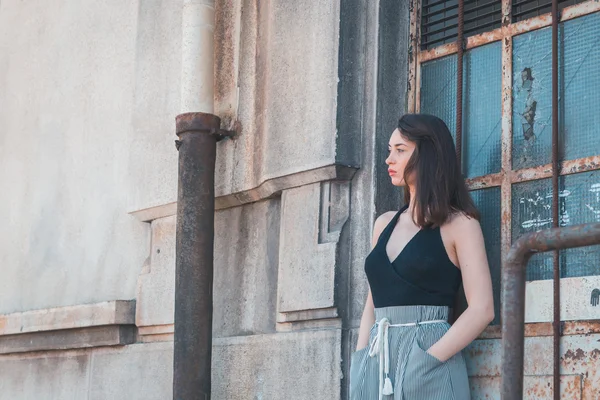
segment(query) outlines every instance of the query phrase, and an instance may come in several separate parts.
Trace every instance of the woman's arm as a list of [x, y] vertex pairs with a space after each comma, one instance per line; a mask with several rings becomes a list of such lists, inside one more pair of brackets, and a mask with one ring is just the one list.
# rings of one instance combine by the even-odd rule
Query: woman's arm
[[462, 275], [463, 284], [468, 306], [466, 310], [455, 322], [445, 335], [427, 350], [430, 354], [442, 361], [446, 361], [473, 341], [487, 326], [494, 318], [494, 309], [491, 278], [485, 248], [484, 240], [480, 225], [477, 220], [461, 215], [453, 220], [449, 225]]
[[370, 330], [375, 321], [374, 307], [371, 292], [369, 288], [362, 316], [359, 331], [356, 351], [362, 349], [368, 346], [369, 342], [369, 336]]
[[[372, 326], [375, 322], [374, 306], [370, 287], [369, 289], [361, 320], [357, 345], [357, 350], [364, 348], [368, 345], [369, 339], [369, 333]], [[378, 217], [374, 224], [372, 242], [371, 248], [375, 247], [380, 235], [383, 230], [391, 220], [394, 215], [394, 212], [387, 212]]]

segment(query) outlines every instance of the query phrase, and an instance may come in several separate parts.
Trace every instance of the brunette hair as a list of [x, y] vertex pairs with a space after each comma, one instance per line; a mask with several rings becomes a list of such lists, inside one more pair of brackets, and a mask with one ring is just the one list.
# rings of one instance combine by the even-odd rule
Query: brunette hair
[[[440, 118], [426, 114], [406, 114], [398, 121], [398, 128], [402, 136], [416, 145], [412, 155], [407, 164], [404, 173], [404, 182], [409, 182], [408, 177], [412, 178], [415, 185], [415, 206], [412, 217], [415, 223], [423, 227], [435, 227], [443, 225], [454, 213], [463, 213], [468, 216], [480, 220], [480, 215], [469, 193], [460, 171], [453, 139], [447, 126]], [[409, 190], [404, 190], [404, 198], [406, 205], [410, 203], [411, 195]]]

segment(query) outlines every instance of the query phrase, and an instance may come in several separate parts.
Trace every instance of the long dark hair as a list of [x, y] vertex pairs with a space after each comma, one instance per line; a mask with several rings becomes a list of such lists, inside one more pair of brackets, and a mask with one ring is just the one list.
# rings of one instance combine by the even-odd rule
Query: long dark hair
[[[447, 126], [440, 118], [426, 114], [406, 114], [398, 121], [398, 128], [402, 136], [415, 144], [415, 149], [405, 168], [404, 175], [404, 182], [410, 182], [406, 179], [411, 176], [415, 185], [415, 206], [412, 217], [415, 223], [422, 227], [437, 227], [443, 225], [454, 213], [463, 213], [468, 216], [479, 220], [480, 216], [469, 193], [459, 168], [454, 142]], [[410, 204], [411, 196], [410, 192], [407, 187], [404, 191], [404, 199], [406, 204]]]

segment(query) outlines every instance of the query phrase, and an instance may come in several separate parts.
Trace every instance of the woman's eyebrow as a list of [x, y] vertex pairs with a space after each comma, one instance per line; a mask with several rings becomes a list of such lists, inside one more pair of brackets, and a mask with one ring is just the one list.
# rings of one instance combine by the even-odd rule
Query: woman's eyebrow
[[[405, 146], [405, 144], [403, 143], [397, 143], [393, 145], [395, 147], [401, 146]], [[388, 147], [392, 147], [393, 146], [389, 144], [388, 143]]]

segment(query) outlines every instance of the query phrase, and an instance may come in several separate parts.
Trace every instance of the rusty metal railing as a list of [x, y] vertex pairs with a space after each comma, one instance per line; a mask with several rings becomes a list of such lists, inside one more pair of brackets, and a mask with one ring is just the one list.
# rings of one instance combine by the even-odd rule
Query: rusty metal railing
[[542, 252], [600, 244], [600, 223], [592, 223], [575, 226], [549, 229], [524, 235], [514, 243], [507, 257], [502, 273], [502, 370], [501, 399], [506, 400], [522, 400], [523, 394], [524, 331], [525, 299], [526, 267], [532, 255]]

